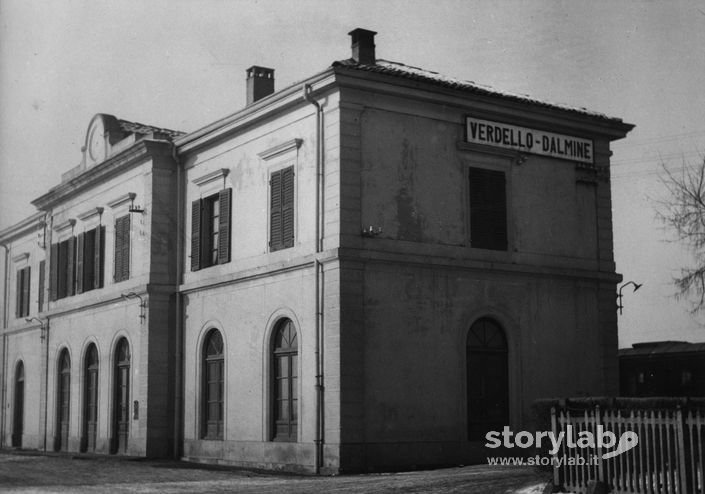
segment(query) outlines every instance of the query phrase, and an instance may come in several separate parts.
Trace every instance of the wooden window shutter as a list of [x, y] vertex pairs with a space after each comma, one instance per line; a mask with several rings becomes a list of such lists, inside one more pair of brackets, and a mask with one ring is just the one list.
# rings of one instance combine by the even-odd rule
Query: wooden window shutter
[[17, 318], [21, 317], [22, 305], [22, 290], [23, 274], [23, 270], [17, 270], [16, 275], [16, 298], [15, 313], [15, 317]]
[[282, 241], [282, 170], [272, 173], [270, 181], [270, 250], [273, 251], [283, 248]]
[[201, 267], [200, 259], [201, 255], [201, 220], [202, 200], [198, 199], [192, 202], [192, 220], [191, 243], [191, 271], [198, 271]]
[[45, 279], [45, 267], [46, 263], [45, 260], [41, 260], [39, 266], [39, 271], [38, 276], [39, 274], [38, 289], [38, 312], [42, 312], [44, 309], [44, 301]]
[[115, 223], [115, 235], [114, 258], [114, 281], [118, 282], [122, 280], [122, 241], [123, 243], [122, 234], [122, 218], [118, 218]]
[[84, 255], [85, 233], [80, 233], [77, 238], [77, 245], [76, 268], [76, 285], [78, 294], [83, 293], [84, 287]]
[[67, 244], [68, 250], [67, 255], [66, 278], [66, 295], [70, 296], [74, 295], [75, 291], [75, 260], [76, 252], [75, 245], [76, 241], [75, 237], [68, 238]]
[[28, 266], [22, 270], [23, 274], [22, 299], [22, 316], [29, 316], [30, 298], [30, 284], [31, 268]]
[[50, 270], [49, 293], [49, 300], [54, 302], [57, 298], [58, 276], [58, 265], [59, 261], [58, 250], [58, 244], [52, 244], [50, 251]]
[[129, 278], [130, 236], [130, 216], [126, 215], [117, 219], [115, 225], [114, 277], [115, 281], [122, 281]]
[[294, 246], [294, 171], [293, 166], [282, 170], [282, 244], [285, 248]]
[[131, 217], [127, 215], [122, 218], [122, 254], [121, 252], [122, 260], [121, 280], [125, 280], [129, 278], [130, 266], [130, 235]]
[[105, 235], [105, 226], [99, 225], [95, 231], [95, 242], [94, 249], [95, 253], [94, 276], [94, 288], [102, 288], [104, 284], [104, 269]]
[[470, 213], [471, 243], [472, 247], [496, 250], [506, 250], [508, 245], [507, 229], [506, 184], [504, 172], [477, 168], [470, 168], [469, 178], [470, 184]]
[[218, 201], [219, 199], [218, 252], [218, 263], [222, 264], [230, 261], [231, 229], [232, 188], [228, 188], [220, 191]]

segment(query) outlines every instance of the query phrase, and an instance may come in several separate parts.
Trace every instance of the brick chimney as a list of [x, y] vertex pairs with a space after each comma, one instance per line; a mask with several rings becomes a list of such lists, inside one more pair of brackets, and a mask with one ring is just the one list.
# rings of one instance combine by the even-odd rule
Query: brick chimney
[[348, 33], [351, 37], [352, 45], [352, 58], [357, 62], [361, 64], [370, 64], [374, 65], [376, 61], [374, 37], [377, 33], [373, 31], [358, 28]]
[[273, 93], [274, 91], [274, 69], [256, 66], [253, 66], [246, 70], [247, 75], [247, 79], [246, 83], [247, 87], [247, 97], [246, 104], [249, 105]]

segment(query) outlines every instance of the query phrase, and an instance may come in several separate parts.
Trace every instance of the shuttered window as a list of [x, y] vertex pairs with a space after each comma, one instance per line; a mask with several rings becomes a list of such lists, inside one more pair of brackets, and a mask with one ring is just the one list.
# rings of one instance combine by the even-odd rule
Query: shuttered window
[[293, 166], [272, 173], [270, 180], [270, 250], [274, 251], [294, 246], [294, 227], [294, 169]]
[[42, 312], [44, 309], [44, 302], [45, 280], [45, 260], [41, 260], [39, 265], [39, 269], [38, 296], [38, 312]]
[[83, 293], [103, 286], [104, 243], [104, 238], [105, 226], [99, 226], [94, 229], [85, 232], [78, 235], [76, 239], [76, 293]]
[[103, 287], [105, 232], [105, 226], [100, 226], [58, 243], [51, 245], [50, 256], [49, 300], [53, 301], [97, 288]]
[[119, 282], [129, 279], [130, 265], [130, 216], [126, 215], [116, 219], [115, 225], [115, 239], [114, 262], [114, 281]]
[[232, 188], [226, 188], [217, 193], [202, 199], [198, 199], [192, 202], [191, 262], [191, 270], [196, 271], [200, 269], [218, 264], [223, 264], [230, 261], [232, 192]]
[[495, 250], [507, 250], [508, 245], [507, 226], [506, 183], [504, 172], [477, 168], [469, 168], [470, 219], [471, 247]]
[[28, 266], [17, 271], [16, 290], [16, 317], [20, 318], [29, 316], [30, 279], [30, 267]]

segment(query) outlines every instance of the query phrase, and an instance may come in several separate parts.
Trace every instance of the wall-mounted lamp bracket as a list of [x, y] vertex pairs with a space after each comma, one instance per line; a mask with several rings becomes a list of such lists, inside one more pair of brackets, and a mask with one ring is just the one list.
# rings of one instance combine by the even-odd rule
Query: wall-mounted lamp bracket
[[620, 316], [624, 307], [622, 303], [622, 290], [626, 287], [630, 285], [634, 285], [633, 292], [636, 292], [644, 284], [639, 284], [633, 281], [629, 281], [620, 286], [617, 295], [617, 307], [619, 311]]
[[131, 203], [130, 207], [128, 210], [129, 213], [144, 213], [144, 209], [140, 206], [139, 205], [135, 206], [134, 201], [136, 197], [136, 194], [132, 192], [131, 191], [128, 195], [130, 199]]
[[128, 300], [137, 298], [140, 302], [139, 304], [140, 310], [140, 314], [139, 316], [142, 324], [146, 318], [145, 310], [146, 308], [146, 303], [140, 295], [134, 292], [130, 292], [125, 294], [121, 294], [121, 298]]

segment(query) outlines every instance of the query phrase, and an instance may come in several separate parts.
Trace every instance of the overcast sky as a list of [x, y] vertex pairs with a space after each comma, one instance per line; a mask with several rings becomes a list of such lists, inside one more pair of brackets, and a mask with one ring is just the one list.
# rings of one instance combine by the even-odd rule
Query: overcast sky
[[29, 202], [60, 181], [60, 174], [79, 163], [88, 123], [95, 113], [108, 113], [124, 119], [190, 132], [243, 107], [245, 98], [245, 69], [255, 64], [274, 68], [277, 89], [325, 69], [332, 61], [350, 57], [348, 31], [358, 26], [376, 31], [377, 56], [545, 100], [587, 108], [621, 118], [638, 126], [626, 139], [613, 144], [613, 206], [617, 269], [627, 279], [645, 283], [637, 294], [625, 289], [625, 312], [620, 318], [620, 347], [639, 341], [670, 339], [705, 341], [705, 315], [691, 315], [687, 301], [675, 301], [672, 278], [690, 257], [655, 220], [654, 204], [663, 194], [658, 172], [662, 161], [675, 170], [701, 159], [705, 150], [705, 2], [699, 1], [455, 1], [304, 1], [206, 0], [134, 1], [0, 0], [0, 229], [34, 212]]

